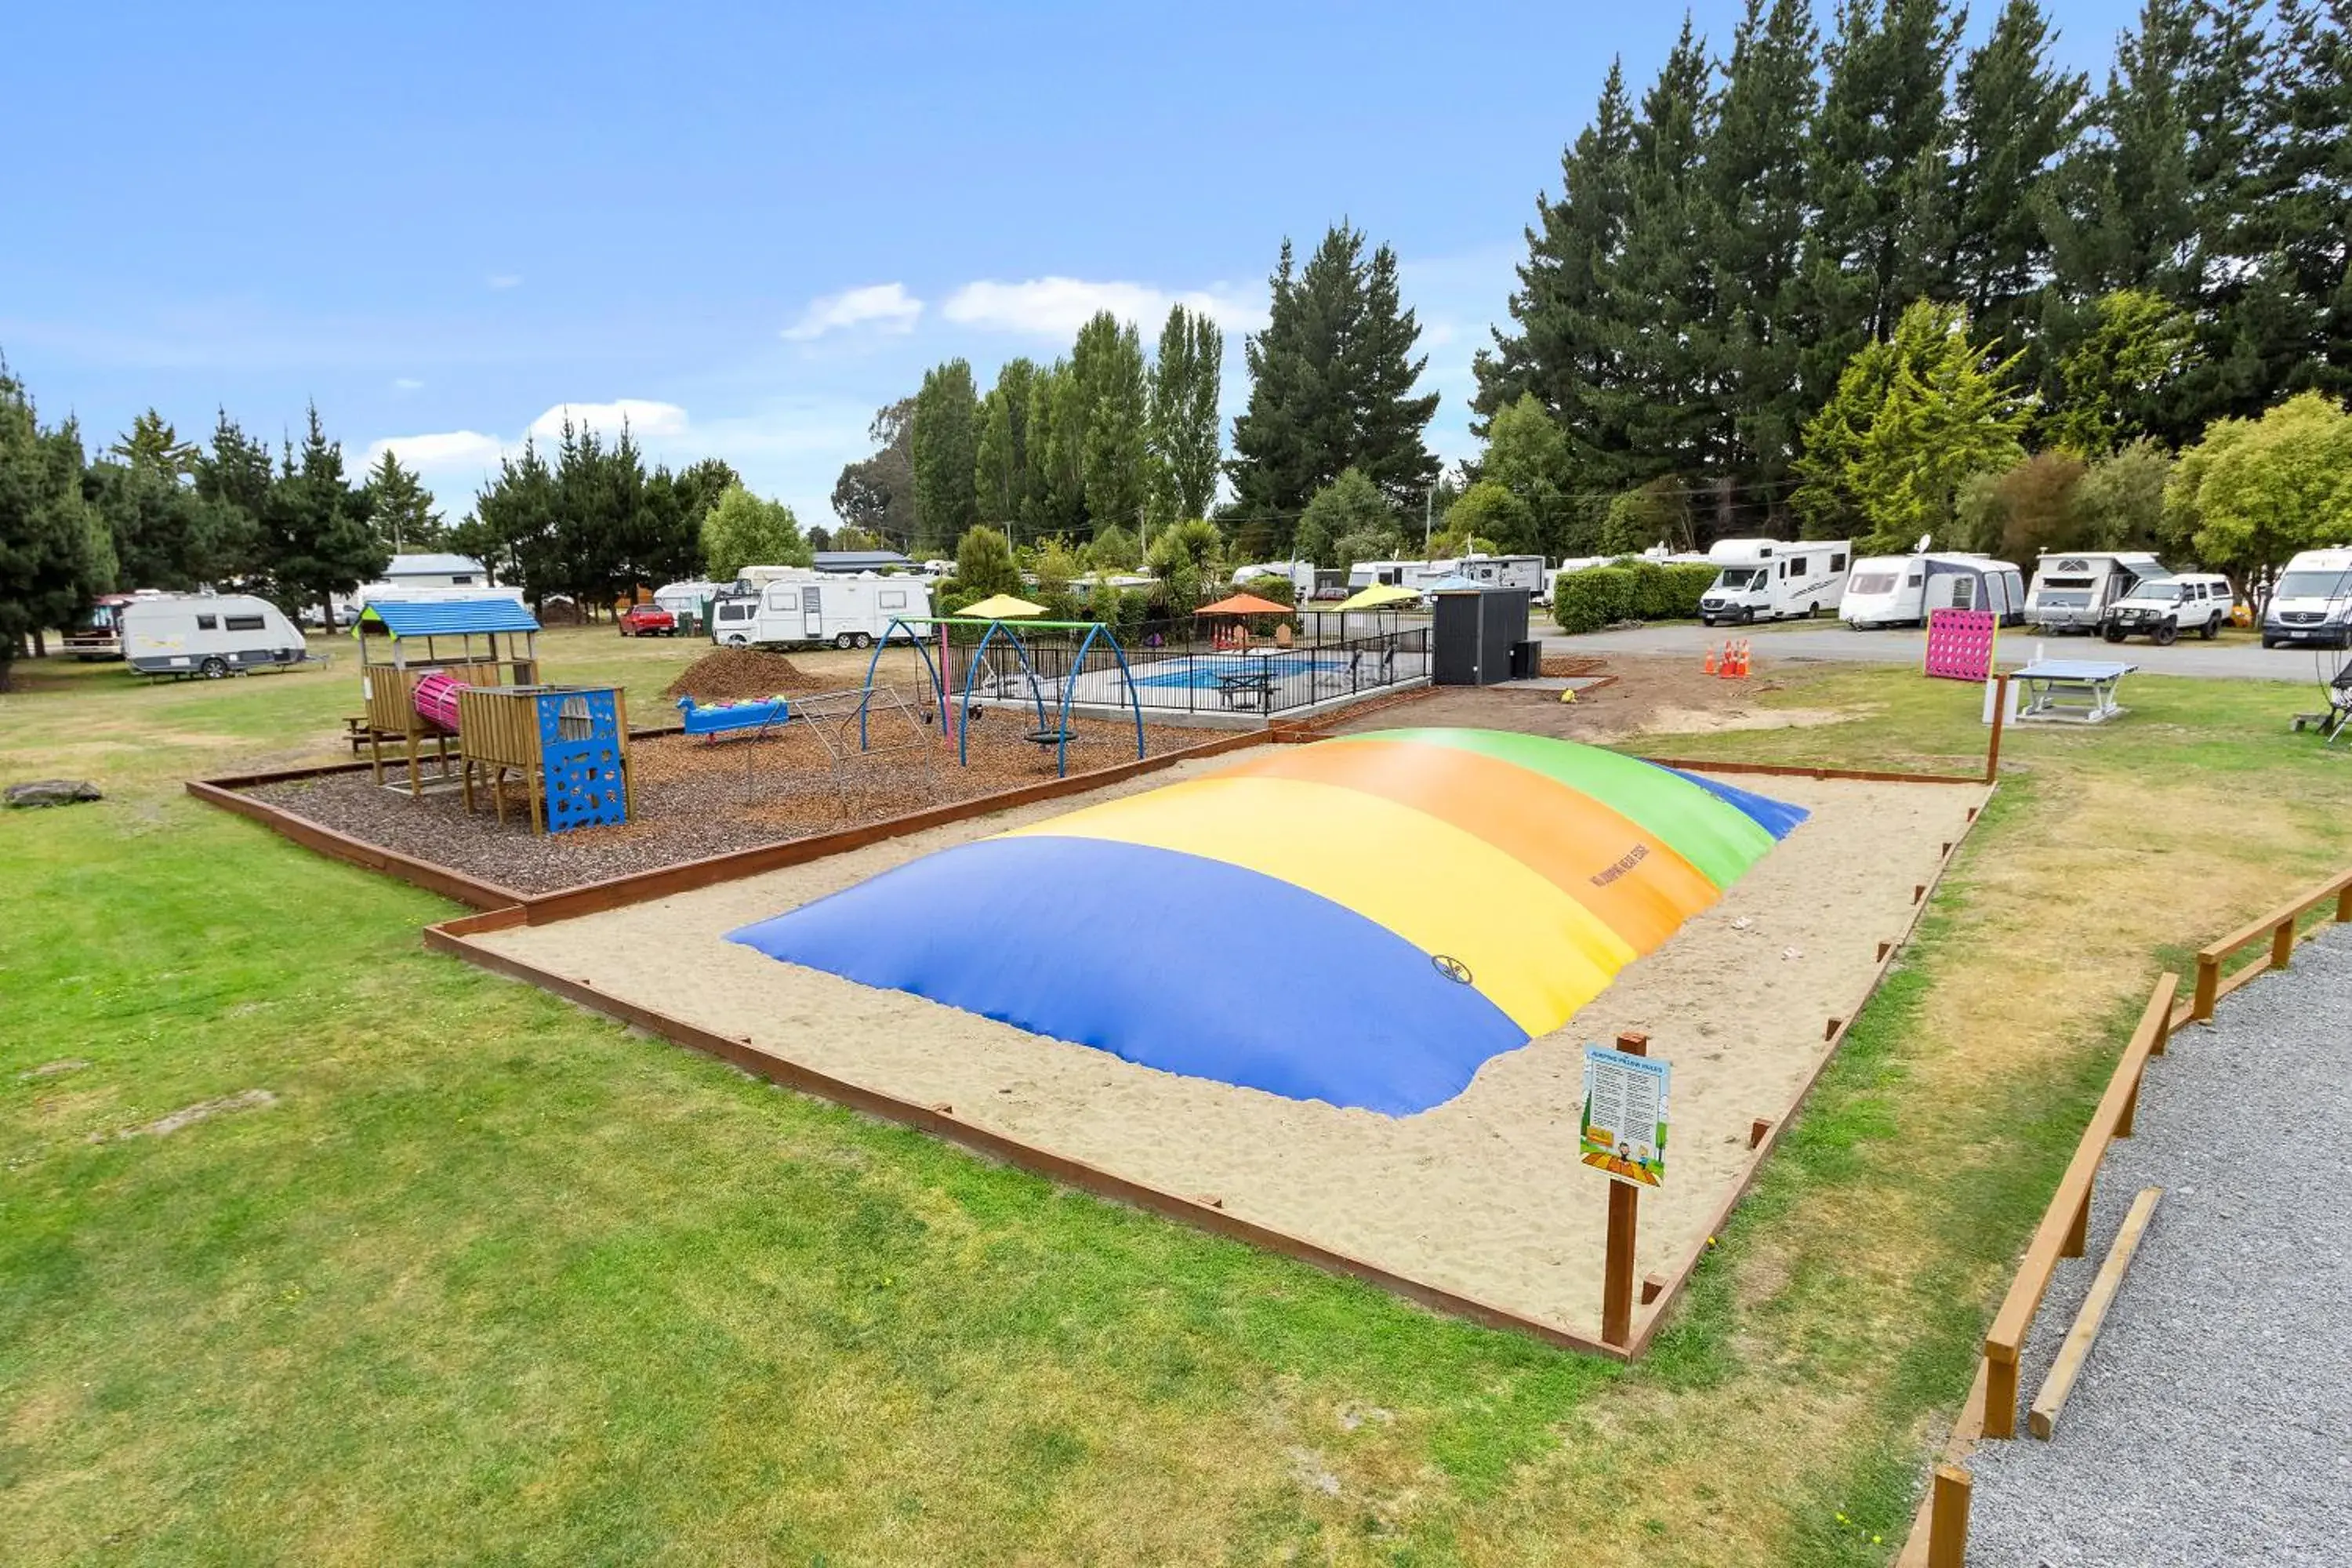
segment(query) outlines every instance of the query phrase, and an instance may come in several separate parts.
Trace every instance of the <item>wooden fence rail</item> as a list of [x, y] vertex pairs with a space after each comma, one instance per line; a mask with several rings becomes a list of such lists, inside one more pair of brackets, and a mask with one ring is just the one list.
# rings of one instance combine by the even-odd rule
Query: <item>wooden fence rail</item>
[[[2032, 1238], [1984, 1341], [1978, 1373], [1898, 1562], [1899, 1568], [1961, 1568], [1972, 1489], [1965, 1461], [1979, 1439], [2013, 1439], [2018, 1419], [2020, 1362], [2034, 1320], [2059, 1260], [2084, 1252], [2094, 1184], [2111, 1142], [2133, 1134], [2141, 1080], [2150, 1058], [2165, 1054], [2172, 1031], [2190, 1022], [2210, 1022], [2216, 1002], [2270, 969], [2288, 966], [2296, 942], [2317, 933], [2298, 931], [2303, 918], [2333, 899], [2335, 922], [2352, 921], [2352, 868], [2198, 951], [2191, 996], [2181, 1001], [2179, 976], [2161, 974]], [[2224, 978], [2221, 967], [2240, 950], [2267, 939], [2268, 952]]]
[[[2352, 869], [2347, 869], [2281, 908], [2268, 913], [2199, 951], [2197, 957], [2195, 984], [2191, 1002], [2175, 1022], [2210, 1022], [2218, 1000], [2252, 981], [2267, 969], [2287, 967], [2298, 938], [2297, 928], [2303, 916], [2333, 898], [2336, 901], [2335, 921], [2352, 921]], [[2267, 936], [2271, 948], [2265, 961], [2248, 964], [2225, 978], [2221, 972], [2223, 963], [2238, 951]]]

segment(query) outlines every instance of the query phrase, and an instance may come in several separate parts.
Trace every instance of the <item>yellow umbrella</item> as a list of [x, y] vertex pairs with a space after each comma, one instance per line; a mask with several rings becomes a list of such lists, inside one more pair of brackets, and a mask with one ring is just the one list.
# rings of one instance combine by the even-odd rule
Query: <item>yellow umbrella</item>
[[951, 613], [956, 618], [998, 620], [1037, 616], [1045, 614], [1044, 606], [1005, 594], [997, 594]]
[[1412, 602], [1417, 603], [1423, 595], [1417, 591], [1392, 584], [1373, 584], [1338, 604], [1320, 607], [1332, 613], [1339, 613], [1388, 607]]

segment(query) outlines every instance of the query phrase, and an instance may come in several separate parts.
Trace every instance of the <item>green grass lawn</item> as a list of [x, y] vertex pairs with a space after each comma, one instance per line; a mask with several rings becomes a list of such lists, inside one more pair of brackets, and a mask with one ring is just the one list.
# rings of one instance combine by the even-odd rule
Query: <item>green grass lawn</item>
[[[415, 931], [452, 906], [306, 852], [178, 793], [184, 775], [331, 756], [354, 677], [343, 660], [327, 671], [149, 689], [109, 667], [32, 671], [34, 690], [0, 699], [0, 781], [61, 773], [98, 779], [106, 803], [0, 821], [0, 1537], [8, 1561], [772, 1561], [790, 1563], [1541, 1563], [1595, 1553], [1661, 1563], [1880, 1563], [1902, 1537], [1924, 1454], [1967, 1384], [1971, 1351], [2158, 964], [2347, 859], [2346, 758], [2284, 732], [2296, 688], [2146, 679], [2118, 726], [2013, 735], [2009, 782], [1949, 875], [1927, 921], [1644, 1363], [1627, 1372], [1422, 1313], [1374, 1291], [1093, 1200], [761, 1083], [422, 949]], [[1856, 765], [1944, 764], [1982, 752], [1973, 692], [1892, 670], [1841, 669], [1798, 678], [1766, 700], [1855, 714], [1839, 726], [1675, 738], [1654, 751]], [[580, 631], [549, 637], [551, 676], [627, 681], [640, 722], [692, 647]], [[277, 1098], [162, 1135], [120, 1136], [175, 1110], [256, 1089]]]

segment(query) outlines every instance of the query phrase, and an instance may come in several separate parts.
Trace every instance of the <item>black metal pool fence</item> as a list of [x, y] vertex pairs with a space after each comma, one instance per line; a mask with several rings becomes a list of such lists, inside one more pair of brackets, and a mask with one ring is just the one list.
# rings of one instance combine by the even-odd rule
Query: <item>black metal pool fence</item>
[[[1319, 643], [1235, 650], [1188, 634], [1179, 641], [1167, 629], [1146, 626], [1123, 649], [1137, 701], [1144, 711], [1272, 715], [1418, 680], [1429, 673], [1429, 628], [1416, 626]], [[1125, 708], [1128, 698], [1120, 681], [1118, 654], [1098, 643], [1087, 650], [1071, 694], [1074, 704], [1090, 709]], [[1019, 657], [1010, 645], [992, 645], [972, 690], [996, 702], [1031, 700]], [[1025, 639], [1031, 665], [1047, 704], [1058, 703], [1078, 649], [1072, 641]], [[951, 699], [961, 692], [970, 649], [959, 648]]]

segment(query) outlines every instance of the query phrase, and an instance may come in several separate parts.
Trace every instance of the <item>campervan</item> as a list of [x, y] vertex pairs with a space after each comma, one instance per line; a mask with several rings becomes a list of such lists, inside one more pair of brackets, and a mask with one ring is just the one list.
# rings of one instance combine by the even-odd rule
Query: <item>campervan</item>
[[653, 598], [656, 605], [671, 614], [682, 632], [702, 632], [706, 607], [714, 597], [732, 591], [732, 584], [697, 580], [688, 580], [666, 584], [656, 590]]
[[2041, 554], [2027, 599], [2026, 618], [2035, 628], [2052, 633], [2096, 631], [2109, 608], [2127, 597], [2141, 584], [2173, 575], [2152, 554], [2143, 552], [2064, 552]]
[[1922, 625], [1930, 611], [1944, 608], [1993, 611], [2001, 626], [2015, 626], [2024, 618], [2024, 576], [2017, 566], [1977, 554], [1919, 552], [1912, 555], [1863, 558], [1853, 563], [1840, 607], [1841, 617], [1853, 628]]
[[1473, 554], [1444, 564], [1457, 574], [1483, 586], [1527, 590], [1537, 602], [1549, 602], [1550, 587], [1544, 556], [1533, 554], [1492, 555]]
[[62, 636], [62, 653], [79, 661], [100, 661], [123, 658], [121, 619], [123, 609], [139, 599], [163, 596], [153, 590], [142, 590], [136, 594], [112, 594], [99, 596], [84, 618]]
[[907, 576], [820, 577], [812, 572], [803, 578], [776, 578], [755, 589], [725, 592], [712, 602], [711, 640], [728, 646], [832, 646], [839, 648], [869, 647], [887, 634], [894, 619], [928, 617], [931, 613], [930, 589], [922, 581]]
[[280, 668], [302, 662], [308, 655], [302, 632], [271, 602], [255, 595], [200, 594], [137, 598], [121, 608], [121, 622], [124, 658], [132, 669], [142, 674], [215, 679], [258, 668]]
[[1716, 581], [1700, 599], [1700, 617], [1706, 626], [1811, 616], [1838, 609], [1848, 576], [1851, 546], [1845, 541], [1778, 541], [1766, 539], [1720, 540], [1709, 548], [1706, 558], [1719, 568]]
[[2293, 644], [2352, 647], [2352, 548], [2339, 547], [2304, 552], [2291, 558], [2273, 586], [2260, 623], [2263, 644], [2266, 648]]

